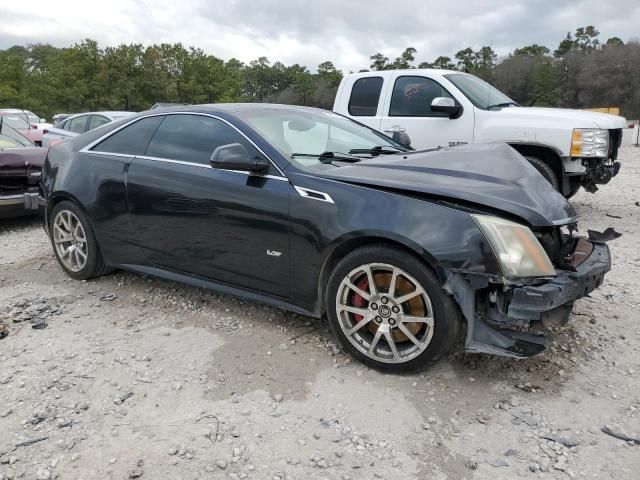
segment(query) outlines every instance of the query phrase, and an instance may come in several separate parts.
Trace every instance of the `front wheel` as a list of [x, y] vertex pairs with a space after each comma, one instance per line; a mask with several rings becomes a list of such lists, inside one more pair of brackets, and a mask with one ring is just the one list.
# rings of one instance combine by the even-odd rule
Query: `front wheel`
[[569, 199], [573, 197], [579, 190], [581, 186], [581, 178], [579, 177], [569, 177], [569, 189], [567, 193], [565, 194], [565, 198]]
[[526, 156], [526, 158], [529, 162], [552, 186], [556, 191], [560, 191], [560, 182], [557, 176], [552, 168], [545, 162], [541, 159], [537, 157], [531, 156]]
[[457, 338], [460, 325], [460, 314], [451, 297], [444, 292], [437, 278], [429, 268], [413, 255], [385, 245], [371, 245], [355, 250], [340, 261], [331, 275], [327, 286], [326, 309], [331, 328], [345, 349], [365, 364], [377, 369], [393, 371], [410, 371], [424, 366], [447, 353]]

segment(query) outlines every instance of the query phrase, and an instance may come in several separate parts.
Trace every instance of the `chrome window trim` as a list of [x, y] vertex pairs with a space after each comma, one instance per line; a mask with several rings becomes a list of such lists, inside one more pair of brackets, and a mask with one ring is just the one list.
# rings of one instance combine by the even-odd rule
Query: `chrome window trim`
[[[109, 152], [94, 152], [92, 153], [94, 154], [101, 154], [111, 156], [126, 158], [134, 158], [135, 156], [136, 155], [129, 154], [125, 154]], [[83, 152], [81, 153], [91, 153], [93, 152]]]
[[[232, 128], [245, 138], [248, 142], [262, 154], [281, 175], [287, 181], [284, 173], [273, 160], [242, 131], [230, 122], [214, 114], [199, 112], [178, 111], [180, 112], [155, 113], [136, 118], [128, 122], [100, 137], [79, 150], [80, 153], [99, 154], [122, 156], [131, 157], [135, 157], [136, 155], [119, 154], [107, 152], [92, 151], [91, 149], [114, 134], [130, 125], [144, 119], [158, 116], [181, 115], [190, 115], [205, 116], [213, 118], [223, 122]], [[196, 163], [184, 162], [193, 165], [202, 165]], [[182, 162], [177, 160], [172, 160], [172, 162]], [[136, 156], [142, 159], [143, 156]], [[156, 156], [152, 159], [158, 159]]]
[[[279, 176], [262, 174], [258, 172], [254, 172], [219, 168], [215, 169], [209, 165], [195, 162], [191, 162], [164, 158], [160, 157], [136, 155], [134, 158], [162, 162], [176, 164], [178, 164], [220, 171], [238, 173], [254, 177], [265, 178], [288, 182], [287, 178]], [[99, 153], [105, 153], [104, 151]]]
[[[329, 194], [323, 192], [302, 187], [294, 186], [294, 188], [298, 193], [301, 197], [328, 203], [335, 204], [335, 203]], [[315, 197], [309, 194], [313, 194], [321, 196], [322, 198]]]

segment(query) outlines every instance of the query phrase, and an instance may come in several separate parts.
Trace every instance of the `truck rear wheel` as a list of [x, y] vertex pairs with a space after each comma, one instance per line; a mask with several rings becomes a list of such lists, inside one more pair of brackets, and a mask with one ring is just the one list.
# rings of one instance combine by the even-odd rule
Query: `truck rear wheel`
[[553, 169], [546, 163], [541, 159], [537, 157], [531, 156], [524, 156], [535, 169], [552, 185], [555, 190], [560, 191], [560, 183], [558, 178]]

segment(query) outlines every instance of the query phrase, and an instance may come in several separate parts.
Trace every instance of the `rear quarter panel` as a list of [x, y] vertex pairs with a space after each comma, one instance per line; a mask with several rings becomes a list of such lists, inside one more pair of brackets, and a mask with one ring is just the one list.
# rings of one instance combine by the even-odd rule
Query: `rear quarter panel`
[[[116, 156], [78, 152], [72, 150], [73, 142], [63, 142], [51, 148], [45, 163], [42, 183], [47, 205], [48, 219], [54, 206], [62, 200], [72, 200], [87, 213], [106, 260], [108, 264], [135, 263], [141, 259], [139, 249], [128, 245], [126, 241], [129, 235], [131, 227], [126, 199], [126, 172], [133, 157]], [[117, 257], [113, 255], [114, 250], [118, 252]]]

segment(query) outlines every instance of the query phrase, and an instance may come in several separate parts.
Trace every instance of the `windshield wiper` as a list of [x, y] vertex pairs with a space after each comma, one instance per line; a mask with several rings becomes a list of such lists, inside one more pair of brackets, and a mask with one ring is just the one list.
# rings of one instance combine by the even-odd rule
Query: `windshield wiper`
[[301, 157], [318, 158], [323, 163], [332, 163], [333, 160], [352, 163], [356, 163], [362, 160], [362, 158], [356, 156], [343, 153], [326, 151], [320, 154], [298, 153], [292, 153], [291, 158], [297, 157]]
[[519, 106], [517, 103], [513, 102], [506, 102], [497, 104], [490, 105], [486, 108], [488, 109], [499, 108], [513, 106]]
[[[390, 146], [386, 147], [380, 146], [375, 146], [368, 149], [352, 149], [348, 152], [351, 154], [369, 154], [375, 156], [380, 155], [393, 154], [404, 153], [404, 150], [397, 147]], [[387, 148], [392, 148], [396, 150], [390, 150]]]

